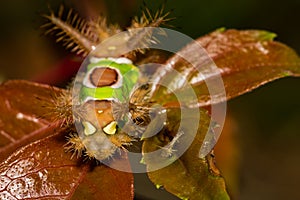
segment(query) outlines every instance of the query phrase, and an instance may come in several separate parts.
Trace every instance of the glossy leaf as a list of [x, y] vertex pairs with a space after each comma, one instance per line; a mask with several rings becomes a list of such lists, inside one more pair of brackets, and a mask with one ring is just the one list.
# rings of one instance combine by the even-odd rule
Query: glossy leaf
[[[173, 72], [169, 70], [173, 68], [184, 75], [179, 79], [187, 78], [194, 89], [198, 97], [199, 106], [204, 106], [221, 102], [235, 97], [250, 91], [264, 84], [276, 79], [289, 76], [300, 76], [300, 59], [294, 50], [279, 42], [273, 41], [275, 34], [264, 31], [252, 30], [241, 31], [235, 30], [219, 30], [195, 40], [207, 51], [208, 55], [201, 52], [201, 56], [193, 58], [197, 49], [197, 43], [189, 44], [166, 62], [171, 68], [166, 67], [159, 70], [157, 74], [160, 83], [166, 76], [174, 77]], [[218, 68], [223, 80], [226, 93], [226, 98], [221, 98], [221, 93], [216, 92], [211, 98], [205, 81], [209, 81], [213, 84], [218, 80], [216, 71], [213, 70], [205, 74], [199, 73], [206, 64], [211, 64], [208, 57], [212, 58]], [[176, 97], [173, 95], [169, 95], [169, 91], [162, 87], [158, 87], [153, 97], [156, 101], [164, 103], [176, 102]], [[174, 91], [184, 93], [187, 87], [177, 84], [175, 80], [168, 81], [168, 87], [174, 88]], [[195, 61], [193, 67], [179, 56], [190, 56], [190, 59]]]
[[47, 85], [39, 84], [27, 81], [18, 80], [14, 80], [3, 83], [0, 87], [1, 96], [0, 97], [0, 113], [1, 111], [0, 120], [0, 161], [7, 157], [11, 153], [19, 147], [23, 146], [37, 140], [52, 134], [55, 128], [59, 128], [59, 124], [50, 122], [52, 116], [44, 114], [50, 112], [44, 106], [47, 102], [51, 102], [54, 96], [59, 94], [62, 90]]
[[[65, 153], [63, 147], [65, 139], [61, 133], [57, 134], [30, 144], [13, 153], [7, 160], [0, 165], [0, 199], [21, 199], [30, 198], [43, 199], [43, 198], [54, 199], [133, 199], [133, 179], [132, 175], [124, 172], [117, 171], [104, 165], [102, 165], [92, 168], [91, 164], [80, 162], [77, 160], [71, 160], [69, 154]], [[127, 160], [123, 160], [125, 165], [128, 165]]]
[[[75, 159], [71, 160], [71, 153], [66, 153], [63, 146], [66, 142], [65, 136], [68, 134], [65, 129], [61, 127], [59, 123], [51, 123], [52, 115], [44, 115], [48, 110], [44, 106], [46, 101], [50, 102], [53, 97], [62, 90], [45, 85], [33, 83], [26, 81], [10, 81], [0, 85], [1, 97], [1, 102], [5, 102], [0, 107], [1, 117], [0, 115], [1, 124], [0, 129], [1, 133], [0, 137], [0, 199], [22, 199], [26, 198], [49, 199], [133, 199], [133, 178], [132, 174], [114, 170], [104, 165], [94, 166], [90, 163]], [[125, 165], [129, 165], [126, 155], [123, 155], [118, 159], [113, 160], [118, 164]]]
[[[148, 172], [148, 175], [151, 180], [157, 187], [161, 187], [161, 186], [171, 193], [183, 199], [199, 200], [204, 199], [229, 199], [226, 189], [225, 183], [214, 163], [214, 159], [212, 153], [204, 158], [199, 158], [199, 151], [205, 136], [207, 132], [210, 121], [210, 118], [207, 113], [201, 110], [200, 113], [200, 121], [197, 133], [192, 143], [184, 154], [171, 164], [164, 168], [159, 169], [155, 171]], [[170, 131], [169, 134], [174, 135], [178, 126], [180, 118], [179, 110], [173, 109], [169, 111], [169, 131], [164, 130], [158, 135], [146, 140], [143, 145], [143, 153], [153, 152], [165, 146], [166, 142], [163, 140], [163, 136]], [[185, 137], [178, 141], [178, 145], [181, 145], [187, 138], [191, 137], [193, 133], [190, 131], [194, 128], [189, 129], [188, 127], [194, 127], [197, 125], [196, 120], [192, 114], [180, 123], [185, 127], [184, 132]], [[156, 157], [147, 156], [147, 153], [144, 158], [148, 170], [152, 170], [161, 161]], [[178, 157], [175, 150], [174, 154], [168, 159], [174, 160]]]

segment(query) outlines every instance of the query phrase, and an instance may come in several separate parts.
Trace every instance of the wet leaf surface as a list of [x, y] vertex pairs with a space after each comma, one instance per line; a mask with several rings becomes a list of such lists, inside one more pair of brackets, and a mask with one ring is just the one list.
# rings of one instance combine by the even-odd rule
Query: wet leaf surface
[[[49, 199], [133, 199], [133, 179], [132, 174], [123, 173], [101, 165], [95, 166], [75, 160], [70, 160], [70, 155], [64, 152], [63, 146], [65, 142], [66, 131], [60, 127], [60, 123], [53, 123], [51, 115], [43, 115], [51, 111], [42, 106], [63, 90], [49, 86], [23, 81], [10, 81], [0, 85], [0, 113], [0, 198], [5, 199], [28, 198]], [[252, 90], [270, 81], [287, 76], [300, 76], [300, 61], [298, 55], [286, 45], [273, 41], [274, 34], [263, 31], [243, 31], [229, 30], [227, 31], [216, 31], [197, 40], [206, 50], [219, 68], [224, 84], [226, 92], [226, 99], [230, 99]], [[184, 199], [228, 199], [225, 183], [214, 163], [214, 159], [212, 153], [204, 158], [199, 158], [199, 152], [210, 120], [208, 116], [201, 111], [202, 116], [196, 137], [186, 152], [177, 160], [167, 167], [148, 173], [150, 179], [158, 186], [162, 186], [168, 191]], [[216, 77], [214, 73], [204, 78], [191, 68], [189, 64], [176, 55], [167, 61], [172, 67], [180, 72], [186, 72], [198, 97], [199, 106], [205, 106], [225, 100], [217, 96], [212, 102], [204, 80], [214, 81]], [[159, 149], [166, 144], [163, 133], [144, 141], [143, 152], [149, 152]], [[153, 97], [157, 101], [161, 103], [176, 103], [176, 98], [163, 87], [159, 87]], [[177, 110], [172, 110], [167, 135], [174, 137], [176, 132], [177, 125], [180, 114]], [[187, 89], [178, 83], [177, 79], [172, 77], [168, 82], [176, 91], [184, 93]], [[195, 123], [194, 115], [190, 115], [185, 120], [187, 127], [193, 127]], [[193, 44], [190, 44], [180, 52], [193, 56]], [[155, 160], [145, 157], [148, 169], [155, 167]], [[207, 56], [197, 58], [200, 68], [202, 62], [206, 62]], [[154, 53], [153, 58], [157, 57], [159, 63], [166, 59]], [[119, 162], [128, 166], [128, 160], [124, 156]], [[161, 68], [158, 74], [169, 73], [166, 68]], [[183, 138], [189, 135], [191, 131], [187, 129]], [[176, 160], [176, 153], [170, 159]]]
[[[173, 160], [174, 162], [166, 167], [153, 171], [147, 173], [150, 179], [157, 187], [161, 187], [161, 186], [171, 193], [183, 199], [199, 200], [202, 199], [229, 199], [226, 189], [225, 182], [220, 173], [214, 164], [214, 159], [212, 154], [207, 155], [205, 158], [199, 158], [199, 152], [205, 136], [208, 130], [210, 119], [206, 112], [201, 110], [200, 113], [200, 121], [197, 133], [192, 143], [184, 154], [175, 161], [178, 157], [175, 150], [174, 155], [170, 156], [169, 161]], [[143, 153], [153, 152], [165, 146], [166, 144], [162, 137], [166, 132], [145, 140], [143, 147]], [[178, 125], [180, 115], [178, 110], [173, 110], [170, 112], [172, 121], [169, 122], [170, 135], [175, 134]], [[187, 137], [191, 137], [193, 134], [188, 127], [195, 127], [195, 123], [197, 119], [190, 115], [182, 122], [184, 127], [185, 127], [183, 136]], [[147, 165], [147, 170], [152, 170], [161, 161], [156, 157], [144, 155], [144, 160]], [[186, 140], [183, 138], [179, 140], [177, 145], [181, 145]], [[177, 115], [177, 121], [175, 119]]]
[[[33, 199], [133, 199], [133, 174], [117, 171], [103, 165], [95, 166], [90, 163], [75, 159], [71, 160], [71, 155], [65, 152], [63, 146], [66, 142], [65, 137], [67, 133], [58, 123], [51, 123], [51, 115], [43, 115], [48, 109], [43, 107], [43, 101], [48, 101], [61, 90], [48, 86], [25, 81], [9, 81], [0, 86], [2, 104], [0, 106], [1, 115], [0, 138], [0, 199], [23, 199], [28, 198]], [[115, 159], [116, 164], [129, 165], [126, 155], [122, 155], [119, 159]]]
[[[275, 34], [266, 31], [250, 30], [241, 31], [235, 30], [219, 30], [196, 40], [206, 50], [208, 54], [213, 60], [218, 68], [223, 80], [226, 93], [227, 100], [243, 94], [271, 81], [280, 78], [290, 76], [300, 76], [300, 59], [294, 50], [279, 42], [273, 41]], [[211, 98], [205, 81], [210, 81], [211, 85], [216, 85], [218, 80], [216, 71], [201, 71], [204, 73], [199, 73], [205, 65], [202, 63], [209, 63], [209, 59], [206, 54], [202, 53], [196, 58], [193, 58], [197, 44], [193, 44], [189, 44], [179, 52], [179, 54], [172, 57], [167, 62], [172, 68], [184, 74], [183, 77], [190, 81], [198, 97], [199, 106], [205, 106], [211, 104], [218, 103], [225, 100], [221, 98], [219, 89], [214, 88], [217, 92]], [[159, 87], [153, 97], [159, 102], [163, 102], [168, 103], [176, 101], [176, 97], [168, 94], [169, 93], [164, 87]], [[177, 84], [176, 80], [165, 80], [168, 86], [183, 94], [186, 89], [184, 86]], [[162, 76], [160, 81], [165, 79], [166, 73], [173, 76], [169, 68], [162, 68], [157, 74], [157, 76]], [[194, 69], [190, 64], [183, 60], [180, 56], [190, 56], [192, 60], [194, 59]]]
[[[298, 56], [292, 49], [281, 43], [273, 41], [274, 34], [264, 31], [257, 31], [253, 30], [247, 31], [228, 30], [226, 31], [220, 30], [200, 38], [197, 41], [203, 46], [218, 68], [223, 80], [226, 93], [226, 100], [230, 99], [250, 91], [264, 84], [276, 79], [288, 76], [300, 76], [300, 60]], [[229, 197], [226, 191], [225, 183], [214, 164], [213, 158], [210, 154], [203, 159], [199, 158], [199, 150], [203, 142], [203, 135], [207, 129], [207, 123], [203, 117], [199, 123], [201, 127], [193, 143], [187, 151], [177, 161], [165, 168], [148, 173], [150, 179], [158, 186], [162, 186], [168, 191], [184, 199], [228, 199]], [[158, 86], [152, 98], [159, 102], [164, 103], [170, 107], [176, 107], [176, 97], [170, 93], [169, 87], [173, 89], [172, 92], [185, 96], [186, 87], [182, 84], [178, 84], [183, 77], [189, 80], [198, 98], [199, 106], [205, 106], [223, 101], [219, 92], [213, 98], [211, 98], [206, 81], [210, 81], [212, 85], [217, 84], [217, 77], [214, 71], [208, 73], [205, 70], [205, 76], [197, 71], [201, 71], [201, 67], [206, 67], [211, 64], [208, 57], [202, 52], [200, 57], [190, 58], [195, 61], [197, 70], [188, 63], [179, 56], [189, 56], [193, 57], [197, 45], [195, 43], [188, 45], [176, 55], [170, 58], [167, 62], [168, 67], [160, 68], [157, 74], [159, 82], [167, 87]], [[144, 142], [144, 152], [151, 152], [160, 148], [166, 144], [160, 137], [154, 137]], [[149, 170], [153, 167], [153, 159], [144, 158]], [[195, 122], [191, 115], [190, 122]], [[178, 75], [177, 72], [182, 72], [183, 76]], [[171, 69], [177, 70], [175, 74]], [[176, 126], [176, 123], [170, 126]], [[207, 66], [203, 65], [205, 62]]]
[[53, 129], [59, 128], [59, 123], [50, 123], [50, 115], [46, 116], [44, 115], [49, 111], [44, 106], [46, 102], [50, 102], [54, 95], [59, 94], [61, 90], [57, 88], [46, 85], [39, 84], [27, 81], [18, 80], [14, 80], [3, 83], [0, 87], [1, 96], [0, 97], [0, 113], [1, 111], [0, 120], [0, 161], [7, 157], [11, 153], [18, 148], [36, 140], [43, 138], [53, 133]]
[[[65, 137], [60, 133], [30, 144], [22, 148], [15, 152], [4, 162], [0, 164], [0, 195], [1, 199], [24, 199], [28, 198], [43, 199], [119, 199], [133, 199], [133, 179], [132, 174], [117, 171], [104, 165], [96, 166], [92, 167], [92, 164], [81, 162], [76, 159], [71, 160], [70, 155], [64, 152], [63, 146], [65, 143]], [[127, 161], [123, 159], [123, 165], [128, 165]]]

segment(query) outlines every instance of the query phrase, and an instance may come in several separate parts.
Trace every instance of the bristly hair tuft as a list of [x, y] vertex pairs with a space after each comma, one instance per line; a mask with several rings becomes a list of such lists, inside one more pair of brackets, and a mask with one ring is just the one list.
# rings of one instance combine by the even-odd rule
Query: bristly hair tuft
[[78, 158], [82, 156], [85, 151], [85, 147], [80, 138], [76, 132], [72, 132], [69, 134], [70, 135], [66, 137], [68, 142], [64, 145], [66, 152], [70, 152], [72, 153], [71, 160], [75, 155]]
[[67, 12], [67, 16], [63, 19], [64, 12], [64, 8], [61, 4], [57, 17], [50, 8], [50, 15], [44, 15], [50, 22], [41, 26], [48, 29], [45, 34], [53, 33], [54, 32], [57, 37], [56, 42], [62, 42], [67, 49], [71, 49], [71, 52], [75, 52], [84, 56], [91, 52], [96, 45], [106, 38], [111, 36], [120, 31], [118, 26], [114, 25], [107, 25], [106, 18], [101, 16], [96, 19], [85, 20], [79, 17], [78, 13], [74, 13], [72, 9]]
[[42, 101], [44, 102], [43, 108], [45, 109], [45, 113], [42, 117], [48, 118], [54, 122], [59, 122], [61, 125], [61, 127], [69, 127], [74, 124], [73, 123], [72, 99], [71, 89], [66, 89], [62, 90], [58, 91], [60, 92], [55, 92], [51, 93], [51, 96], [49, 100]]
[[146, 6], [145, 1], [142, 7], [142, 13], [140, 17], [134, 17], [132, 21], [131, 26], [130, 28], [134, 28], [153, 27], [158, 27], [163, 25], [167, 26], [171, 26], [167, 23], [175, 19], [170, 17], [169, 16], [171, 12], [171, 11], [166, 12], [165, 9], [165, 4], [162, 4], [158, 10], [154, 12]]
[[[72, 52], [86, 56], [95, 49], [97, 45], [101, 43], [105, 39], [110, 37], [122, 31], [118, 25], [108, 25], [105, 17], [101, 16], [95, 19], [91, 19], [87, 20], [80, 18], [78, 14], [71, 9], [67, 12], [64, 12], [64, 7], [60, 6], [57, 16], [50, 8], [50, 15], [45, 15], [43, 16], [50, 21], [41, 27], [48, 29], [44, 34], [54, 33], [57, 38], [56, 41], [61, 43]], [[153, 27], [158, 27], [162, 25], [168, 26], [168, 22], [174, 19], [169, 17], [171, 11], [165, 13], [165, 7], [164, 3], [155, 13], [144, 4], [141, 17], [135, 17], [132, 21], [131, 26], [127, 29], [131, 34], [127, 42], [128, 48], [135, 47], [139, 48], [128, 55], [130, 58], [130, 55], [135, 56], [136, 52], [145, 53], [146, 48], [147, 50], [150, 45], [159, 43], [158, 39], [152, 36], [152, 31], [148, 29], [137, 32], [132, 30], [136, 28]], [[161, 31], [160, 35], [165, 35], [164, 31]], [[96, 51], [94, 56], [99, 56]]]
[[[138, 31], [135, 31], [136, 28], [144, 28], [148, 27], [153, 28], [159, 27], [163, 25], [166, 26], [171, 26], [167, 23], [175, 18], [169, 18], [171, 11], [167, 12], [165, 12], [165, 4], [162, 4], [160, 8], [155, 12], [154, 12], [148, 8], [144, 2], [142, 9], [143, 10], [141, 15], [142, 16], [133, 18], [131, 25], [127, 30], [131, 33], [130, 40], [129, 38], [128, 44], [129, 46], [136, 47], [142, 47], [136, 50], [138, 51], [133, 52], [133, 57], [138, 52], [144, 54], [151, 44], [157, 44], [160, 42], [153, 34], [153, 29], [142, 29]], [[166, 34], [164, 30], [163, 29], [159, 29], [157, 33], [157, 34], [166, 36]]]

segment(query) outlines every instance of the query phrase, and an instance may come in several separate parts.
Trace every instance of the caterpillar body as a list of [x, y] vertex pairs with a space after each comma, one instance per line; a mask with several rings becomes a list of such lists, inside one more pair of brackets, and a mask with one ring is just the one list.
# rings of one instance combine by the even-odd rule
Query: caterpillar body
[[[168, 158], [172, 156], [176, 150], [174, 147], [179, 144], [179, 140], [184, 141], [189, 136], [182, 131], [177, 134], [173, 126], [177, 126], [173, 121], [178, 121], [179, 115], [169, 119], [168, 114], [179, 109], [180, 101], [172, 90], [183, 91], [183, 107], [190, 108], [197, 104], [197, 98], [185, 90], [187, 85], [184, 81], [200, 74], [189, 63], [184, 61], [178, 56], [167, 58], [149, 49], [152, 44], [160, 43], [158, 38], [152, 36], [152, 29], [146, 27], [158, 27], [173, 18], [168, 18], [169, 12], [164, 14], [163, 8], [155, 13], [151, 13], [149, 9], [145, 10], [140, 18], [135, 18], [124, 37], [117, 37], [108, 48], [95, 48], [103, 41], [114, 34], [122, 32], [119, 27], [107, 25], [104, 17], [94, 21], [81, 20], [79, 25], [72, 20], [72, 11], [64, 22], [62, 18], [63, 8], [61, 8], [57, 18], [53, 13], [46, 17], [51, 23], [44, 25], [50, 27], [49, 32], [61, 30], [56, 34], [60, 36], [57, 41], [63, 41], [66, 46], [79, 54], [94, 56], [89, 58], [88, 64], [84, 63], [84, 70], [75, 83], [79, 84], [79, 90], [74, 83], [73, 90], [78, 96], [72, 103], [72, 118], [75, 122], [76, 133], [70, 134], [66, 147], [67, 151], [72, 151], [79, 156], [84, 152], [88, 158], [94, 158], [99, 161], [112, 157], [115, 153], [129, 145], [139, 137], [143, 139], [153, 137], [155, 132], [162, 136], [163, 140], [169, 144], [162, 148], [163, 152], [160, 156]], [[147, 52], [151, 57], [150, 61], [157, 60], [166, 66], [158, 68], [157, 72], [148, 69], [139, 68], [132, 63], [143, 64], [149, 61]], [[196, 48], [190, 45], [180, 50], [179, 55], [193, 54]], [[183, 78], [174, 78], [176, 69], [183, 74]], [[147, 70], [154, 75], [147, 84]], [[155, 36], [165, 35], [164, 31], [160, 30]], [[108, 54], [111, 50], [115, 51], [114, 55]], [[189, 118], [191, 113], [185, 113]], [[199, 56], [207, 55], [204, 53]]]
[[[113, 155], [113, 154], [118, 148], [122, 148], [126, 145], [130, 145], [133, 137], [122, 131], [118, 130], [120, 125], [125, 124], [128, 119], [128, 114], [120, 115], [120, 110], [114, 111], [114, 110], [126, 105], [128, 101], [128, 96], [138, 80], [139, 74], [139, 70], [128, 58], [103, 58], [99, 59], [95, 58], [90, 58], [91, 63], [87, 66], [86, 71], [79, 94], [80, 107], [80, 117], [75, 117], [76, 121], [76, 127], [78, 131], [78, 135], [82, 142], [89, 157], [93, 157], [99, 160], [103, 160]], [[123, 111], [124, 114], [127, 111]]]

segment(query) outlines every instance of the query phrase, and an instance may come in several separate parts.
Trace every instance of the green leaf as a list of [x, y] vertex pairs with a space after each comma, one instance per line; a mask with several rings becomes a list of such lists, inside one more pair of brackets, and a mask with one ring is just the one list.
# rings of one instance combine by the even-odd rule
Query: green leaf
[[[204, 158], [199, 158], [199, 151], [205, 136], [208, 131], [208, 127], [210, 122], [210, 118], [205, 111], [200, 110], [200, 121], [195, 138], [187, 150], [179, 159], [175, 152], [169, 159], [170, 162], [174, 161], [173, 163], [164, 168], [153, 171], [161, 161], [158, 156], [152, 157], [145, 154], [159, 149], [167, 144], [167, 140], [165, 138], [166, 133], [174, 136], [176, 133], [180, 119], [180, 110], [174, 109], [170, 109], [168, 112], [168, 130], [164, 130], [159, 134], [151, 138], [145, 140], [143, 146], [144, 158], [148, 171], [149, 169], [148, 175], [151, 181], [158, 187], [163, 186], [166, 190], [182, 199], [195, 199], [199, 200], [204, 199], [229, 199], [226, 189], [225, 183], [214, 163], [214, 159], [212, 153]], [[186, 141], [186, 139], [191, 137], [193, 133], [192, 132], [195, 126], [197, 118], [194, 118], [194, 115], [190, 115], [180, 123], [186, 128], [183, 129], [185, 137], [178, 141], [179, 145]]]

